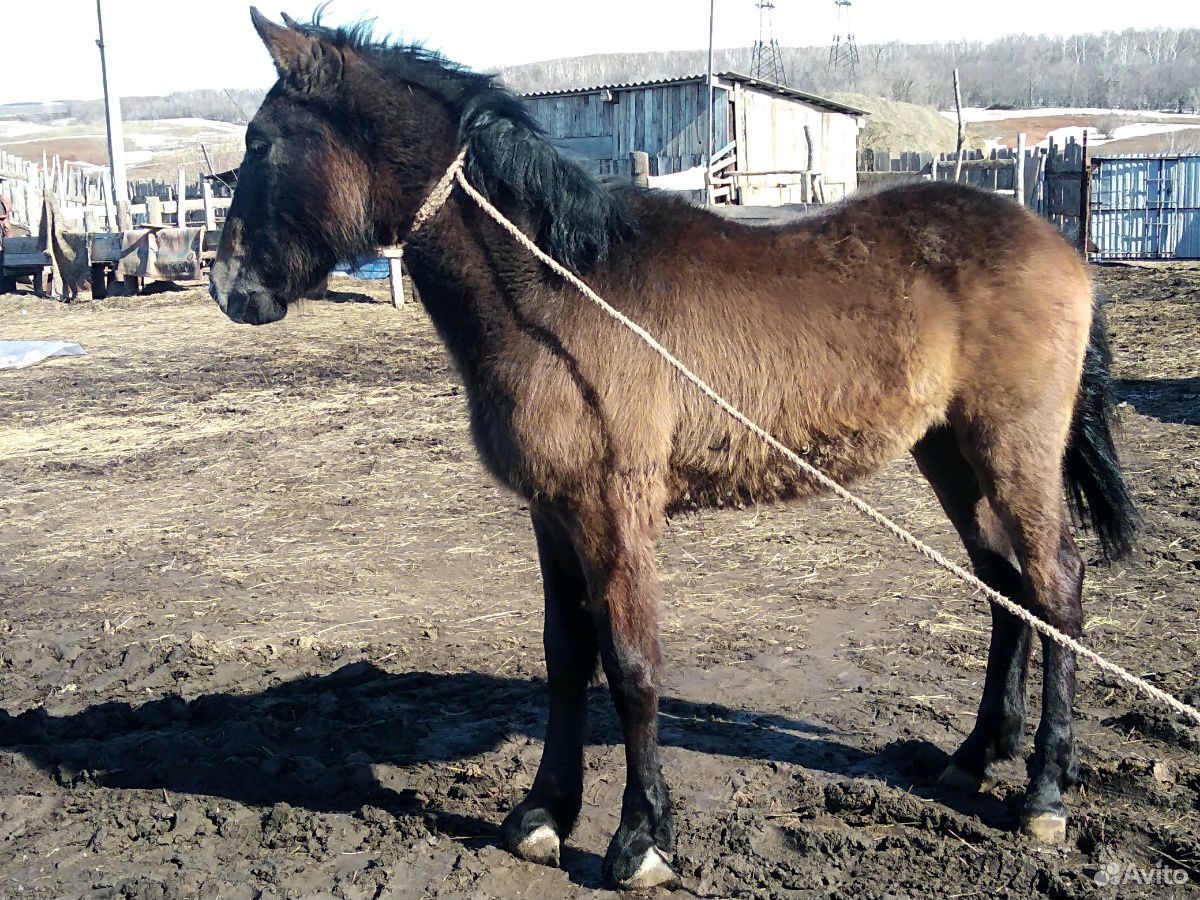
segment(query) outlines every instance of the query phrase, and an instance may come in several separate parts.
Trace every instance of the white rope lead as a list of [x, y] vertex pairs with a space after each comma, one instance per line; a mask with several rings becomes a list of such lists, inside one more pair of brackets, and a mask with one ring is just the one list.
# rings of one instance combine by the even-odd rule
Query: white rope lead
[[[1099, 668], [1200, 725], [1200, 711], [1100, 655], [1072, 637], [1059, 630], [1000, 593], [895, 522], [805, 460], [727, 401], [639, 325], [608, 303], [575, 274], [541, 249], [470, 184], [462, 170], [464, 148], [438, 185], [440, 189], [451, 176], [485, 213], [549, 268], [570, 283], [608, 315], [633, 332], [724, 412], [783, 456], [816, 482], [852, 506], [865, 516], [937, 565], [955, 576], [1038, 632], [1095, 664]], [[452, 192], [446, 189], [434, 209], [427, 200], [421, 211], [424, 215], [419, 223], [414, 221], [413, 231], [436, 213]]]
[[401, 247], [441, 210], [453, 191], [455, 181], [460, 178], [468, 148], [464, 145], [427, 197], [416, 213]]

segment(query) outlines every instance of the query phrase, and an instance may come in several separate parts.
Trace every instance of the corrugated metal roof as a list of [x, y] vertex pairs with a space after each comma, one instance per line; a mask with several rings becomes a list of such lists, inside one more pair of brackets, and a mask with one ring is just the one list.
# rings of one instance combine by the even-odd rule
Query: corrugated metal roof
[[[731, 71], [714, 74], [715, 79], [736, 82], [758, 90], [783, 96], [834, 112], [862, 116], [869, 115], [866, 111], [826, 98]], [[694, 82], [704, 82], [706, 76], [702, 73], [671, 78], [597, 85], [575, 88], [539, 91], [520, 94], [524, 98], [542, 98], [593, 93], [606, 90], [611, 91], [635, 90]]]

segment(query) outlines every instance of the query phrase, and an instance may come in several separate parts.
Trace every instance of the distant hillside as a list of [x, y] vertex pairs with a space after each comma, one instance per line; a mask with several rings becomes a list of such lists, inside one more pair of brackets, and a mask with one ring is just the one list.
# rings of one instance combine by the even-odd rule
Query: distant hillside
[[[246, 124], [262, 102], [266, 92], [262, 90], [244, 89], [227, 90], [217, 89], [202, 89], [157, 96], [126, 96], [121, 98], [122, 116], [125, 121], [142, 121], [192, 118], [241, 124]], [[104, 108], [102, 99], [81, 101], [59, 101], [48, 103], [25, 103], [0, 106], [0, 119], [15, 118], [32, 122], [47, 122], [60, 119], [68, 119], [81, 124], [104, 122]]]
[[[964, 104], [975, 107], [1097, 107], [1190, 112], [1200, 108], [1200, 29], [1157, 28], [1059, 37], [1014, 35], [987, 42], [959, 42], [921, 45], [896, 43], [860, 46], [861, 63], [856, 74], [845, 68], [829, 69], [827, 47], [783, 48], [788, 84], [820, 95], [851, 92], [944, 109], [952, 105], [951, 71], [957, 66], [962, 74]], [[509, 86], [520, 92], [662, 78], [704, 72], [706, 52], [696, 51], [605, 54], [545, 61], [507, 68], [499, 73]], [[750, 49], [717, 51], [716, 69], [750, 71]]]
[[[860, 135], [859, 146], [876, 150], [887, 150], [895, 153], [916, 149], [938, 152], [952, 151], [956, 148], [957, 132], [956, 124], [931, 107], [856, 93], [834, 92], [830, 98], [870, 113]], [[968, 140], [968, 147], [983, 146], [978, 140]]]

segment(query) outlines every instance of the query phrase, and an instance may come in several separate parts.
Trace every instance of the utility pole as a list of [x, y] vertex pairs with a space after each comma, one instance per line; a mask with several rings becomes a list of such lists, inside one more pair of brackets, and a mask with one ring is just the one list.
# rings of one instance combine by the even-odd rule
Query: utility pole
[[[100, 53], [111, 177], [110, 182], [112, 190], [114, 206], [128, 203], [127, 175], [124, 158], [124, 146], [120, 99], [111, 93], [108, 73], [103, 28], [102, 0], [96, 0], [99, 38], [96, 42]], [[110, 223], [110, 228], [115, 228], [114, 223]]]
[[965, 135], [962, 114], [962, 107], [959, 71], [957, 67], [953, 69], [953, 86], [957, 123], [956, 154], [954, 174], [954, 182], [958, 183], [961, 177], [962, 161], [965, 139]]
[[708, 99], [706, 117], [705, 190], [705, 205], [713, 205], [712, 191], [712, 165], [714, 149], [714, 42], [715, 0], [710, 0], [710, 19], [707, 67], [707, 77]]

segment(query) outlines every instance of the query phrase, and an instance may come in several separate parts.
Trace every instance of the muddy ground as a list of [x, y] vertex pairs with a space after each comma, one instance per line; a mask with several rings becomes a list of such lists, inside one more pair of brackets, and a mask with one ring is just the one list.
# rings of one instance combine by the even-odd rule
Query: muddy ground
[[[538, 573], [526, 510], [484, 475], [467, 440], [462, 392], [422, 310], [384, 305], [381, 290], [342, 280], [329, 302], [313, 302], [275, 327], [252, 329], [230, 325], [200, 291], [62, 305], [25, 295], [0, 297], [0, 337], [76, 339], [89, 354], [0, 374], [0, 898], [215, 898], [604, 897], [599, 861], [616, 823], [624, 773], [616, 723], [604, 691], [595, 689], [584, 814], [560, 870], [521, 863], [498, 848], [494, 829], [534, 775], [545, 715]], [[661, 548], [667, 673], [661, 714], [665, 764], [678, 806], [679, 864], [689, 895], [771, 898], [1162, 897], [1200, 895], [1200, 736], [1087, 666], [1081, 670], [1077, 733], [1084, 771], [1065, 848], [1040, 848], [1014, 832], [1024, 767], [1010, 763], [992, 792], [969, 798], [940, 793], [933, 779], [972, 723], [985, 663], [987, 610], [963, 590], [828, 500], [806, 506], [706, 513], [673, 521]], [[1111, 315], [1123, 407], [1125, 460], [1149, 529], [1129, 560], [1089, 570], [1086, 638], [1097, 649], [1195, 704], [1200, 695], [1200, 271], [1114, 268], [1097, 273], [1116, 299]], [[959, 559], [962, 553], [915, 468], [902, 460], [862, 486], [863, 494]], [[1108, 862], [1183, 871], [1186, 884], [1097, 886], [1095, 875]]]

